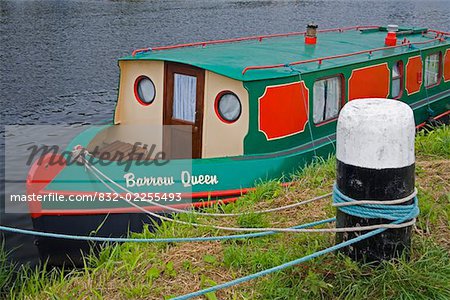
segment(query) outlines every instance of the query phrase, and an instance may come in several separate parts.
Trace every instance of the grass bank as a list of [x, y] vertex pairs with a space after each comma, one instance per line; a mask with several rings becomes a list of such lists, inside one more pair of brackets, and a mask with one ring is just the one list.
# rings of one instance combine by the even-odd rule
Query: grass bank
[[[6, 298], [19, 299], [167, 299], [173, 296], [190, 292], [269, 268], [306, 255], [334, 244], [334, 234], [278, 234], [266, 237], [222, 242], [145, 244], [128, 243], [108, 246], [96, 257], [92, 256], [86, 257], [84, 269], [62, 271], [45, 268], [33, 271], [25, 267], [15, 271], [4, 263], [5, 253], [0, 253], [0, 285]], [[339, 254], [330, 254], [286, 270], [228, 289], [207, 295], [207, 299], [442, 299], [450, 299], [450, 127], [443, 127], [427, 133], [421, 132], [416, 139], [416, 178], [421, 212], [413, 235], [413, 248], [410, 261], [386, 262], [376, 266], [358, 264]], [[324, 161], [319, 161], [298, 172], [294, 185], [282, 188], [276, 181], [263, 183], [253, 192], [242, 197], [238, 202], [220, 208], [215, 207], [205, 210], [211, 212], [237, 212], [257, 210], [289, 204], [330, 192], [335, 176], [335, 162], [334, 157]], [[180, 215], [175, 218], [209, 224], [249, 227], [285, 227], [335, 216], [329, 198], [297, 208], [271, 214], [258, 215], [250, 213], [236, 218], [216, 218], [187, 215]], [[165, 222], [154, 234], [146, 230], [134, 237], [181, 237], [219, 235], [219, 231]]]

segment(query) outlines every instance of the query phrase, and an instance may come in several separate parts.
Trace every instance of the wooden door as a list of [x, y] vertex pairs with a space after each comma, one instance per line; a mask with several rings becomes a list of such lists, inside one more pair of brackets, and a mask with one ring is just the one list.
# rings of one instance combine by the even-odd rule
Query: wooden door
[[[183, 126], [165, 126], [163, 142], [164, 151], [169, 158], [201, 158], [202, 146], [202, 132], [203, 114], [204, 88], [205, 74], [203, 69], [181, 64], [165, 62], [165, 86], [164, 109], [164, 125], [185, 125]], [[184, 147], [188, 141], [192, 146], [192, 152], [185, 150], [190, 147]]]

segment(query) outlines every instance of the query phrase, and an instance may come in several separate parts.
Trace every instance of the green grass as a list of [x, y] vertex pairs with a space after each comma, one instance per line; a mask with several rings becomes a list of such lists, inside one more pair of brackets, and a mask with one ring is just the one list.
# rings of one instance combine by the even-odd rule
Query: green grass
[[345, 257], [339, 256], [324, 256], [305, 266], [307, 270], [298, 270], [294, 268], [282, 273], [277, 274], [260, 281], [256, 288], [260, 291], [261, 299], [342, 299], [450, 299], [450, 285], [448, 281], [450, 274], [450, 258], [447, 252], [430, 241], [415, 239], [413, 257], [410, 262], [403, 259], [397, 262], [386, 262], [378, 266], [360, 265]]
[[[219, 242], [195, 243], [134, 244], [108, 245], [97, 256], [87, 255], [84, 268], [73, 270], [31, 269], [27, 267], [13, 269], [5, 263], [6, 254], [0, 250], [0, 285], [4, 298], [27, 299], [164, 299], [203, 288], [266, 269], [309, 254], [334, 244], [334, 236], [329, 234], [278, 234], [260, 238]], [[208, 294], [205, 299], [423, 299], [450, 299], [450, 160], [450, 127], [443, 127], [430, 132], [419, 132], [416, 141], [417, 164], [416, 175], [421, 211], [413, 238], [413, 245], [410, 260], [402, 258], [395, 262], [385, 262], [377, 266], [357, 263], [339, 254], [329, 254], [292, 268], [226, 290]], [[335, 216], [335, 211], [327, 199], [282, 213], [256, 215], [250, 211], [291, 203], [329, 192], [335, 177], [335, 158], [331, 157], [326, 160], [319, 160], [295, 174], [295, 185], [283, 188], [277, 181], [261, 182], [255, 191], [243, 196], [237, 203], [203, 209], [210, 212], [251, 212], [238, 218], [212, 218], [188, 215], [177, 215], [176, 219], [209, 224], [249, 227], [288, 226]], [[145, 228], [142, 233], [132, 236], [149, 238], [202, 236], [225, 234], [216, 230], [165, 222], [154, 233]]]
[[14, 271], [11, 265], [7, 263], [7, 252], [3, 250], [4, 248], [3, 244], [1, 244], [0, 247], [0, 299], [3, 291], [3, 293], [5, 293], [7, 288], [12, 285], [14, 280], [13, 275], [14, 277]]
[[416, 136], [416, 152], [422, 155], [427, 155], [439, 157], [446, 159], [450, 159], [450, 126], [446, 125], [436, 130], [428, 131], [430, 130], [423, 130], [419, 132]]

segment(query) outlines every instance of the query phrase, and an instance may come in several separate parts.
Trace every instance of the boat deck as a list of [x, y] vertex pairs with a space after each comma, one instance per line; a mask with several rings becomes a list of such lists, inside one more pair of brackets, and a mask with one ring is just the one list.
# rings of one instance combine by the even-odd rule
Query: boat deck
[[151, 154], [147, 148], [133, 145], [122, 141], [117, 140], [111, 143], [105, 143], [101, 146], [98, 147], [91, 153], [93, 157], [104, 159], [111, 161], [119, 161], [142, 160], [152, 160], [153, 158]]

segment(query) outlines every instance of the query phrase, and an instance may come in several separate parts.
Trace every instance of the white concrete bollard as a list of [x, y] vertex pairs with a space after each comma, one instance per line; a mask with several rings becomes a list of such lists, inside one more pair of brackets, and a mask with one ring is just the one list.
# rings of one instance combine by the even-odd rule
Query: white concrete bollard
[[[356, 200], [392, 200], [406, 197], [414, 193], [414, 184], [415, 156], [414, 152], [415, 126], [413, 112], [408, 105], [398, 100], [382, 99], [359, 99], [350, 102], [341, 110], [337, 126], [336, 148], [337, 168], [337, 188], [344, 194]], [[342, 251], [353, 259], [361, 261], [380, 261], [399, 257], [406, 249], [409, 253], [411, 238], [411, 226], [403, 228], [386, 230], [382, 233], [342, 249]], [[379, 219], [366, 219], [348, 215], [338, 209], [336, 227], [347, 227], [364, 226], [389, 223], [389, 220]], [[338, 233], [336, 237], [337, 242], [347, 241], [365, 232], [358, 232]], [[412, 200], [404, 204], [411, 204]]]

